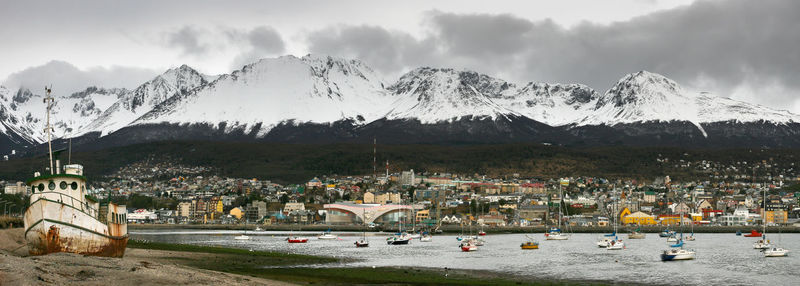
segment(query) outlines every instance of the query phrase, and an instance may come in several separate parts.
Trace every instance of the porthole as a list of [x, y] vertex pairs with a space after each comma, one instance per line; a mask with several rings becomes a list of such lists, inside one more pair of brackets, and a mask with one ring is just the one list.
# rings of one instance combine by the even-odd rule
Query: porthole
[[68, 185], [65, 181], [61, 181], [59, 185], [60, 189], [65, 190], [66, 190]]
[[49, 181], [48, 188], [50, 190], [55, 190], [56, 185], [55, 185], [54, 181]]
[[72, 182], [71, 185], [72, 190], [77, 190], [78, 186], [77, 182]]
[[45, 188], [43, 183], [39, 183], [41, 184], [38, 184], [38, 188], [40, 192], [44, 191]]

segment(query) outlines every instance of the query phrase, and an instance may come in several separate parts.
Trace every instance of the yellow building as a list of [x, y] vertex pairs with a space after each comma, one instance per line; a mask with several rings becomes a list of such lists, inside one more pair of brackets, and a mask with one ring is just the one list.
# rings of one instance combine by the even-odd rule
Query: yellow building
[[788, 217], [788, 212], [784, 210], [772, 210], [770, 211], [766, 211], [765, 214], [765, 222], [769, 224], [769, 223], [782, 224], [787, 223]]
[[241, 219], [243, 215], [243, 211], [239, 208], [237, 207], [232, 209], [230, 209], [232, 210], [228, 213], [232, 216], [236, 217], [237, 219]]
[[625, 217], [631, 214], [631, 210], [626, 207], [624, 207], [620, 212], [618, 215], [619, 215], [619, 221], [623, 221], [624, 217]]
[[375, 202], [375, 195], [371, 192], [365, 192], [364, 194], [363, 203], [367, 204], [371, 204]]
[[656, 223], [654, 216], [645, 213], [640, 211], [624, 216], [621, 220], [622, 224], [647, 225], [655, 225]]
[[430, 215], [430, 211], [428, 210], [421, 210], [416, 213], [416, 217], [415, 219], [417, 223], [419, 223], [424, 220], [428, 219]]
[[216, 207], [216, 213], [222, 213], [224, 212], [223, 205], [223, 201], [221, 200], [217, 200]]

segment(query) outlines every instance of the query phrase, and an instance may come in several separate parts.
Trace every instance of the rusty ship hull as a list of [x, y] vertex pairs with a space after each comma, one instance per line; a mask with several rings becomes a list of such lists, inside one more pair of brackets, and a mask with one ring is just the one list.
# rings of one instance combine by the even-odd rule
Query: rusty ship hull
[[[65, 252], [96, 256], [119, 257], [123, 256], [128, 242], [127, 225], [122, 221], [125, 217], [119, 216], [114, 217], [115, 209], [108, 210], [106, 223], [98, 219], [97, 210], [84, 203], [70, 203], [75, 199], [58, 193], [40, 193], [38, 198], [26, 210], [24, 218], [26, 240], [30, 255], [41, 255], [59, 252]], [[117, 208], [112, 203], [109, 208]]]

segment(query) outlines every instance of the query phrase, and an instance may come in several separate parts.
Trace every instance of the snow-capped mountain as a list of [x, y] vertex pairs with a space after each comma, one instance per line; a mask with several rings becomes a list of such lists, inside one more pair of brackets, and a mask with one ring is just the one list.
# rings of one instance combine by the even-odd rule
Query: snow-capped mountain
[[569, 125], [582, 120], [594, 110], [599, 96], [595, 91], [587, 86], [579, 84], [560, 84], [536, 83], [532, 82], [512, 92], [507, 92], [493, 100], [508, 109], [513, 110], [531, 119], [553, 126]]
[[491, 99], [498, 97], [515, 89], [513, 84], [471, 71], [458, 71], [451, 69], [419, 68], [405, 74], [393, 85], [389, 87], [397, 99], [392, 105], [392, 109], [385, 116], [389, 120], [402, 119], [416, 119], [423, 123], [435, 123], [463, 119], [496, 119], [519, 114], [496, 103]]
[[[363, 138], [388, 138], [387, 142], [540, 142], [593, 145], [610, 144], [700, 146], [715, 146], [722, 143], [732, 146], [800, 146], [800, 123], [800, 115], [705, 93], [689, 91], [664, 76], [644, 71], [626, 75], [602, 95], [582, 84], [529, 83], [520, 85], [471, 71], [442, 68], [417, 68], [403, 75], [393, 84], [387, 85], [376, 72], [360, 61], [326, 56], [309, 55], [301, 58], [290, 56], [260, 60], [231, 73], [218, 76], [204, 75], [185, 65], [171, 69], [132, 90], [92, 88], [69, 95], [54, 93], [55, 104], [51, 115], [56, 137], [83, 137], [87, 145], [112, 136], [116, 145], [159, 140], [187, 139], [204, 140], [258, 140], [292, 142], [361, 142]], [[44, 142], [44, 106], [41, 94], [23, 88], [0, 87], [0, 152]]]
[[[105, 89], [94, 87], [90, 87], [83, 91], [70, 94], [53, 93], [54, 101], [51, 112], [51, 123], [54, 129], [53, 137], [57, 138], [65, 136], [78, 128], [82, 128], [88, 124], [122, 96], [127, 91], [123, 89]], [[40, 92], [33, 92], [25, 87], [20, 87], [14, 92], [7, 88], [0, 86], [0, 119], [3, 127], [0, 127], [0, 132], [6, 133], [9, 129], [28, 143], [40, 143], [46, 141], [46, 134], [44, 129], [46, 118], [44, 99], [44, 89]]]
[[208, 78], [185, 64], [177, 68], [169, 69], [164, 73], [128, 92], [123, 95], [100, 115], [88, 125], [75, 131], [69, 136], [79, 136], [91, 132], [99, 132], [101, 136], [106, 135], [127, 126], [143, 115], [149, 112], [156, 106], [164, 102], [171, 97], [185, 95], [197, 88], [208, 85]]
[[734, 121], [737, 122], [748, 122], [765, 121], [775, 123], [783, 123], [800, 122], [800, 117], [787, 111], [777, 110], [757, 105], [711, 95], [707, 93], [688, 92], [675, 82], [661, 75], [644, 71], [639, 71], [625, 76], [596, 101], [595, 108], [586, 114], [584, 118], [573, 123], [580, 125], [604, 125], [613, 126], [619, 124], [625, 124], [645, 122], [661, 122], [684, 121], [692, 123], [707, 137], [707, 133], [701, 125], [705, 123]]
[[383, 82], [374, 71], [359, 61], [322, 56], [309, 56], [301, 58], [290, 56], [260, 60], [228, 75], [223, 75], [213, 82], [191, 94], [177, 100], [168, 101], [133, 123], [135, 125], [167, 123], [172, 124], [206, 124], [215, 126], [224, 122], [227, 129], [245, 129], [249, 131], [256, 131], [261, 137], [279, 124], [328, 123], [343, 120], [351, 120], [364, 123], [374, 120], [383, 114], [391, 102]]

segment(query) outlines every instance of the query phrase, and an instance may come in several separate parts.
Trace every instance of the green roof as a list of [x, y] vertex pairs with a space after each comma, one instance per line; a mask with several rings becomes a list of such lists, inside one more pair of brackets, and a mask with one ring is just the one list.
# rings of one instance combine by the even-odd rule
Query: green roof
[[26, 185], [30, 185], [33, 181], [41, 180], [45, 180], [55, 178], [73, 178], [85, 181], [87, 180], [86, 177], [78, 175], [68, 174], [50, 174], [48, 175], [44, 175], [36, 177], [29, 179], [26, 181]]

